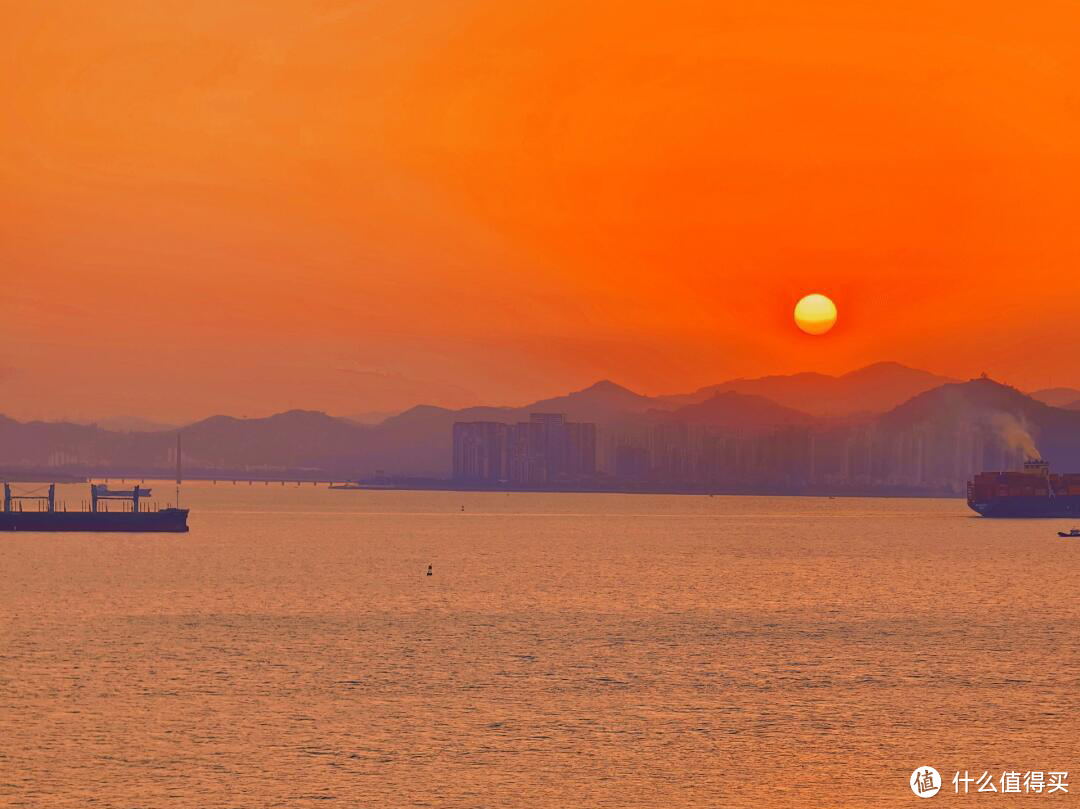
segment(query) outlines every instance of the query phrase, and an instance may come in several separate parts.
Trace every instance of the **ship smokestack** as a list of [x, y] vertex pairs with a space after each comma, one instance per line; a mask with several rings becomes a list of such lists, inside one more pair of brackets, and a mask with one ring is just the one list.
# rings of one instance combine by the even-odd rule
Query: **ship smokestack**
[[1049, 477], [1050, 471], [1048, 462], [1039, 458], [1029, 460], [1024, 462], [1024, 472], [1038, 474], [1044, 477]]

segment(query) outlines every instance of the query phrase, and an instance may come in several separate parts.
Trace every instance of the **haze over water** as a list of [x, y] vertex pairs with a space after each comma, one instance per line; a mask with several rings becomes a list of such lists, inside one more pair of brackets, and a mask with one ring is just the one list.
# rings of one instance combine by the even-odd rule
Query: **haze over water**
[[[16, 807], [254, 807], [357, 806], [544, 807], [889, 806], [913, 802], [907, 779], [915, 766], [935, 766], [946, 781], [936, 800], [952, 799], [954, 771], [1070, 770], [1070, 795], [967, 795], [990, 806], [1071, 804], [1080, 789], [1080, 585], [1075, 574], [1080, 544], [1056, 538], [1064, 521], [994, 521], [974, 517], [960, 500], [840, 499], [559, 494], [330, 491], [322, 487], [185, 485], [191, 532], [186, 535], [6, 534], [0, 548], [0, 805]], [[84, 497], [83, 487], [69, 488], [68, 503]]]

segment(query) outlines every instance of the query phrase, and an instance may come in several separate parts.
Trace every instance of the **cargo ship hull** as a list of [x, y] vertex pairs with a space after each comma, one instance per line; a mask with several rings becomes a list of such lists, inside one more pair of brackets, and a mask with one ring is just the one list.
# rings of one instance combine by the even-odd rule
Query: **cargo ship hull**
[[970, 508], [985, 517], [1024, 518], [1080, 517], [1080, 474], [1051, 474], [1048, 463], [1040, 459], [1025, 461], [1023, 471], [1005, 472], [985, 472], [977, 475], [967, 486], [967, 501]]
[[188, 509], [171, 508], [148, 512], [71, 512], [21, 511], [0, 512], [0, 531], [37, 532], [164, 532], [181, 533], [189, 531], [187, 523]]
[[969, 501], [969, 506], [981, 516], [1003, 518], [1051, 518], [1080, 517], [1080, 496], [1072, 495], [1060, 495], [1052, 498], [1045, 496], [1010, 496], [991, 499], [983, 502]]

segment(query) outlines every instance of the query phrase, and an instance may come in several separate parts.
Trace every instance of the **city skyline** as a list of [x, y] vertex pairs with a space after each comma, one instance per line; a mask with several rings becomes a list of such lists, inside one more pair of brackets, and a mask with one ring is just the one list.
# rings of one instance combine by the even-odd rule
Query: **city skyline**
[[980, 470], [1015, 471], [1027, 461], [1043, 457], [1055, 470], [1080, 464], [1080, 391], [1060, 388], [1027, 394], [988, 378], [956, 381], [896, 365], [877, 365], [845, 377], [794, 376], [748, 380], [669, 397], [647, 397], [608, 382], [518, 408], [480, 407], [450, 410], [422, 405], [373, 425], [297, 409], [258, 420], [216, 416], [179, 428], [128, 433], [84, 425], [0, 420], [0, 472], [10, 477], [157, 477], [174, 469], [181, 433], [187, 477], [220, 480], [349, 480], [408, 488], [550, 489], [566, 491], [616, 491], [801, 493], [958, 494]]

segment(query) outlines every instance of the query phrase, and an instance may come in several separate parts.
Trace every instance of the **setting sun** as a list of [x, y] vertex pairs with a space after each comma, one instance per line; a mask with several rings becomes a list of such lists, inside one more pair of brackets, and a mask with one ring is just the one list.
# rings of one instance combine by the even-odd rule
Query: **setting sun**
[[794, 319], [799, 328], [810, 335], [821, 335], [832, 329], [836, 322], [837, 316], [837, 308], [831, 299], [824, 295], [815, 293], [804, 296], [796, 305], [794, 311]]

